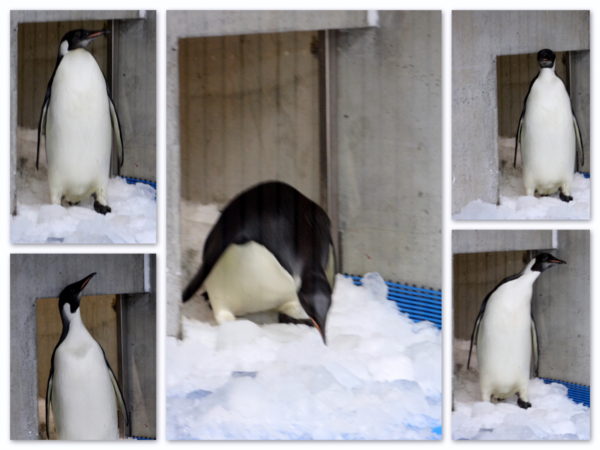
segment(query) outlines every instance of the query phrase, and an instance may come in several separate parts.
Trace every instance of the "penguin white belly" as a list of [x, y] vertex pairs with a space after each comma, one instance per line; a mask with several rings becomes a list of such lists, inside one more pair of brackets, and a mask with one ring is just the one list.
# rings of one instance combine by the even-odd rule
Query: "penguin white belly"
[[523, 123], [521, 139], [523, 162], [523, 174], [524, 184], [528, 195], [532, 195], [537, 190], [538, 194], [547, 195], [554, 193], [561, 187], [565, 195], [569, 195], [575, 166], [576, 139], [571, 106], [569, 97], [561, 80], [553, 74], [540, 74], [531, 89], [527, 102]]
[[493, 395], [497, 398], [506, 398], [520, 391], [525, 390], [525, 396], [529, 379], [532, 347], [531, 346], [531, 324], [530, 309], [531, 289], [523, 288], [523, 284], [518, 281], [514, 281], [498, 288], [489, 300], [486, 310], [481, 322], [477, 342], [477, 350], [480, 378], [481, 391], [485, 400], [489, 400], [489, 396]]
[[109, 175], [112, 140], [110, 110], [105, 79], [93, 56], [82, 48], [68, 52], [62, 59], [55, 73], [47, 115], [46, 136], [46, 143], [51, 201], [59, 204], [62, 198], [72, 202], [78, 202], [96, 191], [100, 197], [104, 197]]
[[116, 398], [102, 350], [99, 345], [86, 330], [82, 331], [71, 328], [67, 337], [56, 350], [54, 361], [54, 369], [52, 399], [52, 407], [56, 429], [59, 439], [73, 440], [115, 440], [119, 438]]
[[294, 313], [290, 314], [295, 318], [308, 318], [300, 306], [297, 294], [300, 284], [300, 280], [295, 278], [281, 266], [273, 254], [262, 245], [255, 242], [249, 242], [242, 245], [233, 244], [228, 246], [212, 269], [205, 281], [204, 285], [208, 293], [215, 317], [218, 323], [222, 323], [228, 320], [233, 320], [235, 316], [277, 309], [284, 309], [289, 312], [292, 304]]

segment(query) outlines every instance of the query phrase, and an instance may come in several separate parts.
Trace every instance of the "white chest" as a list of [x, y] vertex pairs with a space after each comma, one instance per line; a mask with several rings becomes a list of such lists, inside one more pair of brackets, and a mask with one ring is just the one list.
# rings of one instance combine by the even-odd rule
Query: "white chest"
[[253, 241], [242, 245], [232, 244], [227, 248], [213, 268], [205, 282], [205, 286], [211, 302], [219, 302], [235, 315], [239, 315], [275, 309], [284, 303], [297, 298], [297, 292], [300, 286], [300, 280], [295, 278], [282, 267], [275, 257], [263, 246]]
[[57, 432], [60, 439], [91, 440], [118, 439], [117, 409], [115, 395], [102, 350], [83, 325], [79, 319], [71, 323], [68, 335], [57, 349], [54, 358], [54, 369], [52, 399], [53, 414]]

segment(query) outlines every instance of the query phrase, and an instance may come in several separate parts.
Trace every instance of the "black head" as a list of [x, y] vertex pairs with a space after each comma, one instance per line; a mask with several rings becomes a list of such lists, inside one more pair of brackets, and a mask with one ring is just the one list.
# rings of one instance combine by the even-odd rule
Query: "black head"
[[325, 326], [326, 328], [327, 315], [331, 305], [332, 289], [324, 274], [320, 275], [321, 274], [303, 278], [302, 285], [299, 295], [300, 302], [303, 308], [321, 335], [324, 343], [326, 342]]
[[556, 57], [554, 52], [549, 49], [543, 49], [538, 52], [537, 57], [538, 63], [541, 68], [552, 68], [554, 65]]
[[64, 305], [66, 304], [70, 304], [70, 313], [73, 314], [79, 308], [81, 295], [82, 292], [92, 278], [96, 273], [91, 273], [83, 279], [69, 285], [64, 288], [61, 292], [59, 296], [59, 310], [62, 316]]
[[102, 30], [94, 31], [79, 29], [73, 30], [66, 33], [61, 40], [60, 47], [60, 54], [63, 55], [68, 51], [80, 48], [87, 48], [90, 42], [99, 37], [110, 33], [110, 30]]
[[557, 258], [549, 253], [542, 253], [535, 256], [535, 261], [531, 269], [533, 271], [542, 272], [552, 267], [557, 264], [566, 264], [566, 262]]

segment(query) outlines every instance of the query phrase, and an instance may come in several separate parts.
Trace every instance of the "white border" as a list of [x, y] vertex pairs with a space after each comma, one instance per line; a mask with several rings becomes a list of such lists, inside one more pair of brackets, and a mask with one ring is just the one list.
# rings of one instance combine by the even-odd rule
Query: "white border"
[[[102, 2], [55, 0], [50, 4], [44, 1], [4, 1], [0, 7], [3, 26], [0, 28], [0, 135], [3, 138], [2, 191], [0, 194], [0, 293], [3, 299], [0, 312], [2, 329], [5, 330], [0, 338], [0, 445], [16, 446], [25, 450], [39, 445], [65, 445], [65, 443], [10, 442], [9, 412], [10, 352], [9, 269], [10, 253], [157, 253], [158, 324], [158, 380], [157, 399], [158, 443], [140, 443], [139, 445], [153, 445], [154, 449], [178, 444], [165, 441], [164, 335], [165, 336], [166, 200], [166, 9], [442, 9], [443, 65], [443, 288], [444, 288], [444, 442], [386, 442], [386, 443], [202, 442], [197, 444], [207, 448], [258, 448], [258, 446], [287, 448], [294, 445], [322, 446], [352, 445], [353, 448], [371, 448], [371, 446], [401, 446], [409, 449], [436, 446], [437, 448], [469, 445], [470, 448], [483, 448], [484, 446], [523, 449], [530, 446], [548, 445], [547, 442], [479, 443], [467, 444], [451, 441], [450, 407], [451, 406], [451, 229], [591, 229], [592, 255], [600, 254], [596, 238], [598, 191], [595, 181], [592, 186], [592, 220], [588, 222], [455, 222], [450, 218], [451, 166], [451, 9], [591, 9], [592, 81], [597, 73], [597, 51], [596, 14], [600, 7], [593, 1], [572, 0], [568, 2], [513, 0], [487, 2], [462, 0], [420, 2], [397, 1], [313, 0], [277, 2], [271, 0], [255, 0], [251, 2], [223, 0], [220, 3], [192, 0], [152, 1], [106, 0]], [[156, 245], [82, 246], [82, 245], [12, 245], [9, 243], [9, 166], [10, 133], [9, 133], [10, 101], [10, 9], [157, 9], [158, 243]], [[592, 325], [598, 325], [598, 309], [593, 306], [597, 283], [592, 275]], [[590, 124], [594, 124], [595, 106], [598, 102], [597, 90], [592, 87]], [[93, 445], [96, 448], [109, 448], [113, 443], [72, 443], [67, 445]], [[592, 441], [580, 445], [592, 445], [598, 423], [592, 413]], [[592, 350], [592, 379], [595, 388], [596, 358]], [[591, 172], [595, 174], [597, 156], [593, 155]], [[592, 132], [592, 149], [594, 149], [596, 129]], [[595, 258], [592, 256], [592, 274], [595, 274]], [[592, 343], [595, 339], [594, 327], [592, 327]], [[592, 406], [596, 390], [592, 389]], [[571, 445], [552, 442], [550, 445]], [[32, 274], [32, 282], [35, 282], [35, 274]]]

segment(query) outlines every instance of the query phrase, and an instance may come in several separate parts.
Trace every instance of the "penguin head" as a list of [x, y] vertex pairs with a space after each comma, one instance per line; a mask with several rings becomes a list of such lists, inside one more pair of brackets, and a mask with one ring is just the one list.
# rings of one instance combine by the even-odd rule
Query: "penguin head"
[[93, 31], [81, 29], [75, 29], [77, 30], [72, 30], [66, 33], [61, 40], [60, 47], [60, 56], [64, 56], [69, 51], [81, 48], [87, 48], [91, 41], [103, 35], [109, 34], [110, 30], [103, 30]]
[[548, 49], [543, 49], [538, 52], [537, 57], [538, 63], [541, 68], [550, 68], [554, 67], [555, 60], [556, 58], [555, 54], [552, 50]]
[[[61, 292], [59, 296], [59, 309], [62, 315], [68, 310], [68, 314], [74, 314], [80, 306], [80, 301], [83, 290], [96, 273], [94, 272], [82, 279], [65, 287]], [[65, 308], [65, 304], [69, 306], [69, 308]]]
[[306, 277], [303, 279], [302, 286], [298, 295], [301, 304], [303, 308], [316, 328], [320, 333], [324, 343], [326, 344], [326, 336], [325, 331], [327, 316], [331, 303], [332, 290], [325, 276], [314, 275], [316, 276]]
[[557, 264], [566, 264], [566, 261], [561, 260], [552, 255], [548, 253], [540, 253], [535, 257], [535, 261], [530, 270], [535, 271], [542, 272], [552, 267]]

